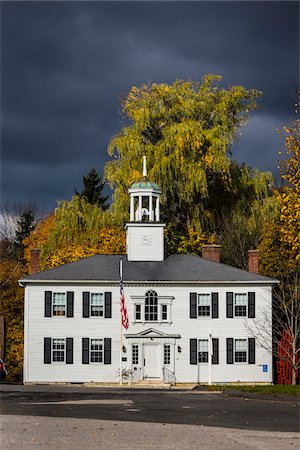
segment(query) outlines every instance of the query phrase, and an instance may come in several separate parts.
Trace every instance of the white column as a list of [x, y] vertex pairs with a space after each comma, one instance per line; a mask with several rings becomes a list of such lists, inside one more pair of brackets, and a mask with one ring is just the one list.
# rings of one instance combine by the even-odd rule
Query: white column
[[138, 213], [139, 221], [143, 220], [142, 219], [142, 195], [139, 195], [139, 200]]
[[149, 221], [153, 221], [153, 198], [151, 193], [149, 196]]
[[156, 217], [156, 221], [159, 222], [160, 218], [159, 217], [160, 213], [159, 198], [160, 197], [156, 197], [156, 214], [155, 212]]
[[130, 197], [130, 221], [133, 222], [134, 220], [134, 197], [132, 194]]

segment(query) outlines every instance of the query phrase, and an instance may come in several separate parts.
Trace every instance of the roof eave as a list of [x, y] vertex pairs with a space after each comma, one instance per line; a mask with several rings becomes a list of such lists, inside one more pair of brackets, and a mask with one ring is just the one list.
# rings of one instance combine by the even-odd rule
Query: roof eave
[[[125, 285], [142, 285], [150, 283], [154, 285], [213, 285], [220, 285], [218, 284], [227, 285], [246, 285], [250, 284], [269, 285], [275, 285], [279, 284], [279, 280], [271, 279], [269, 280], [187, 280], [189, 281], [181, 280], [129, 280], [123, 281]], [[20, 279], [19, 282], [20, 286], [24, 287], [28, 284], [88, 284], [115, 285], [119, 285], [120, 280], [62, 280], [49, 279], [51, 280], [43, 279]]]

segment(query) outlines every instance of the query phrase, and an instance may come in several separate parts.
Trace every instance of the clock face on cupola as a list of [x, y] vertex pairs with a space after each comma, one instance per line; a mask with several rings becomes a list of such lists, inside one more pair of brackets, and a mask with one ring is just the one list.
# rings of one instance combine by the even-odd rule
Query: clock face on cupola
[[154, 182], [149, 181], [147, 177], [146, 156], [143, 156], [143, 178], [139, 181], [132, 184], [128, 191], [130, 198], [130, 222], [126, 224], [126, 234], [127, 256], [129, 261], [160, 261], [164, 260], [164, 231], [165, 224], [160, 222], [160, 197], [161, 191], [158, 185]]

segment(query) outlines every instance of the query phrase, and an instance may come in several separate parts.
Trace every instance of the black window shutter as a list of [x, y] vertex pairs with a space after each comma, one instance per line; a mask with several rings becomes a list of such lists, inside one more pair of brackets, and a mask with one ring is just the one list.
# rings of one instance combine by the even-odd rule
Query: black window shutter
[[90, 293], [88, 292], [83, 292], [83, 317], [86, 318], [90, 316]]
[[255, 318], [255, 292], [248, 292], [248, 317], [251, 318]]
[[89, 338], [82, 338], [82, 364], [89, 364]]
[[52, 292], [50, 291], [45, 291], [45, 317], [51, 317], [52, 315]]
[[251, 364], [255, 364], [255, 338], [248, 338], [248, 363]]
[[190, 318], [197, 318], [197, 294], [195, 293], [190, 293]]
[[213, 338], [212, 341], [213, 354], [212, 357], [212, 364], [219, 364], [219, 339], [217, 338]]
[[66, 364], [73, 364], [73, 338], [66, 338]]
[[44, 364], [51, 364], [51, 338], [44, 338]]
[[104, 317], [107, 318], [111, 318], [112, 316], [112, 293], [110, 292], [105, 292], [105, 310]]
[[227, 292], [226, 295], [226, 317], [229, 318], [233, 318], [233, 292]]
[[74, 292], [67, 292], [67, 317], [73, 317], [74, 315]]
[[104, 364], [111, 364], [111, 338], [105, 338], [104, 341]]
[[190, 364], [197, 364], [197, 339], [190, 339]]
[[218, 293], [212, 293], [212, 318], [218, 318], [219, 314], [218, 301]]
[[226, 339], [227, 343], [227, 364], [233, 364], [233, 340], [234, 342], [233, 338], [228, 338]]

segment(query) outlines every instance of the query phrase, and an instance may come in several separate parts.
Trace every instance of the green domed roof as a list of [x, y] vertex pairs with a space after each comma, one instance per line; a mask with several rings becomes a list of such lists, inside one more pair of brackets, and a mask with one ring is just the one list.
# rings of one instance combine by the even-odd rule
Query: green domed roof
[[130, 188], [131, 189], [153, 189], [160, 190], [159, 186], [156, 183], [148, 181], [149, 180], [141, 180], [141, 181], [133, 183]]

